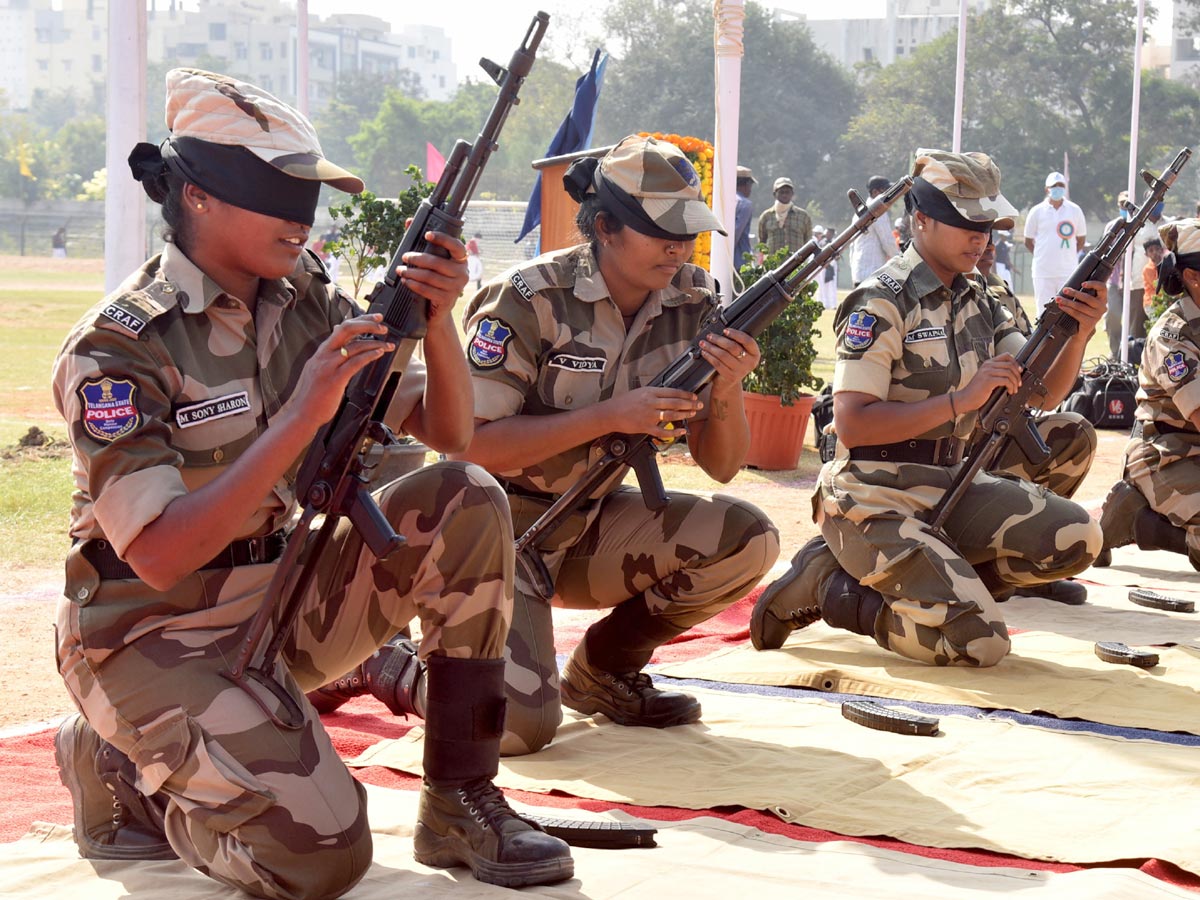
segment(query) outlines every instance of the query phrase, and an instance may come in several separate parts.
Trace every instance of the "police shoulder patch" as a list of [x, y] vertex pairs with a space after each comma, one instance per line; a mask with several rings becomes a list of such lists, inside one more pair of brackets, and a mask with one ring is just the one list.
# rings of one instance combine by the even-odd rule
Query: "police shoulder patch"
[[903, 284], [893, 276], [886, 272], [881, 272], [876, 277], [881, 284], [890, 289], [893, 293], [898, 294], [903, 290]]
[[468, 348], [468, 358], [478, 368], [491, 368], [499, 366], [505, 361], [507, 354], [507, 346], [513, 335], [512, 329], [500, 319], [485, 317], [478, 324]]
[[1195, 367], [1194, 361], [1190, 360], [1180, 351], [1168, 353], [1164, 360], [1164, 365], [1167, 376], [1173, 382], [1178, 383], [1188, 376]]
[[876, 337], [874, 327], [877, 322], [877, 318], [861, 309], [852, 313], [849, 317], [845, 331], [843, 341], [846, 347], [851, 350], [858, 351], [868, 349], [873, 343]]
[[131, 380], [102, 377], [84, 381], [77, 390], [81, 401], [81, 425], [86, 433], [96, 440], [108, 443], [133, 431], [141, 422], [141, 416], [136, 404], [137, 387]]

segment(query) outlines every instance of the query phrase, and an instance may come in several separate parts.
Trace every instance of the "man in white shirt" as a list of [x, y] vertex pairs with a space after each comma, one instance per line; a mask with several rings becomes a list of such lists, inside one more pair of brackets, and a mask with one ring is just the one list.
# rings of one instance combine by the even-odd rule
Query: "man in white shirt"
[[[887, 217], [880, 217], [873, 221], [868, 230], [855, 240], [851, 246], [852, 282], [855, 287], [872, 274], [888, 260], [899, 253], [899, 249]], [[887, 191], [891, 187], [891, 183], [885, 176], [875, 175], [868, 180], [868, 192], [871, 199]]]
[[1078, 254], [1086, 243], [1086, 222], [1081, 207], [1066, 198], [1066, 177], [1060, 172], [1050, 172], [1045, 181], [1046, 199], [1034, 206], [1027, 216], [1024, 229], [1024, 244], [1033, 255], [1032, 278], [1038, 317], [1044, 308], [1055, 296], [1077, 266]]

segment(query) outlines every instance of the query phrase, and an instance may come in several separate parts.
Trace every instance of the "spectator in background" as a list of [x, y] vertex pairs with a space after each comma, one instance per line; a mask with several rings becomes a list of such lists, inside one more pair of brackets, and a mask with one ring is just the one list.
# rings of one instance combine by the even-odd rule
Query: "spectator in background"
[[[835, 256], [824, 268], [818, 276], [818, 285], [815, 297], [823, 306], [827, 310], [836, 309], [838, 303], [837, 284], [838, 262]], [[821, 226], [814, 226], [813, 233], [820, 247], [825, 247], [832, 241], [833, 235], [832, 229]], [[876, 223], [882, 221], [886, 224], [886, 220], [877, 218]]]
[[1161, 238], [1152, 238], [1144, 242], [1143, 247], [1146, 258], [1146, 262], [1142, 269], [1143, 289], [1143, 308], [1147, 314], [1152, 306], [1152, 299], [1157, 292], [1156, 287], [1158, 275], [1158, 266], [1165, 252]]
[[757, 234], [759, 242], [767, 245], [767, 255], [771, 254], [785, 247], [792, 253], [809, 241], [812, 236], [812, 220], [805, 210], [793, 205], [794, 187], [790, 178], [780, 177], [775, 180], [773, 187], [774, 205], [763, 212], [758, 219]]
[[[899, 253], [898, 243], [886, 219], [881, 217], [874, 220], [865, 233], [861, 234], [851, 245], [852, 284], [856, 287], [887, 261]], [[872, 199], [887, 191], [891, 187], [891, 183], [885, 176], [877, 175], [870, 178], [867, 185], [869, 196]]]
[[482, 263], [480, 242], [482, 237], [481, 233], [476, 232], [466, 244], [468, 275], [468, 282], [474, 282], [477, 290], [482, 286], [483, 263]]
[[750, 226], [753, 215], [753, 205], [750, 199], [753, 185], [757, 183], [750, 168], [738, 165], [736, 177], [736, 199], [733, 266], [736, 271], [747, 262], [746, 255], [752, 253], [753, 242], [750, 233]]
[[994, 234], [995, 258], [993, 265], [995, 273], [1007, 284], [1011, 287], [1013, 281], [1012, 274], [1012, 232], [1007, 230], [996, 230]]
[[1086, 222], [1081, 207], [1066, 198], [1066, 178], [1061, 172], [1050, 172], [1045, 181], [1046, 199], [1032, 208], [1026, 219], [1024, 233], [1025, 246], [1033, 254], [1032, 273], [1037, 316], [1057, 294], [1078, 263], [1078, 252], [1083, 249], [1086, 239]]
[[67, 256], [66, 245], [66, 231], [65, 226], [59, 228], [52, 237], [52, 257], [57, 258], [64, 258]]

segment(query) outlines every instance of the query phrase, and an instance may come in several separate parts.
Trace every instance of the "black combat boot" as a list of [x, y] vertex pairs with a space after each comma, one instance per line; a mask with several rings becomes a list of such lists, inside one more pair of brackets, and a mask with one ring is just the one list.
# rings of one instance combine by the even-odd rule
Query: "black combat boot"
[[1104, 502], [1100, 518], [1100, 524], [1103, 535], [1103, 547], [1094, 564], [1097, 568], [1111, 565], [1112, 549], [1130, 544], [1135, 542], [1135, 523], [1141, 512], [1149, 510], [1149, 503], [1141, 492], [1133, 485], [1123, 479], [1112, 486]]
[[688, 629], [651, 614], [643, 597], [639, 595], [618, 605], [604, 618], [591, 626], [564, 666], [560, 686], [562, 704], [586, 715], [601, 713], [621, 725], [662, 728], [695, 722], [701, 718], [701, 705], [693, 696], [680, 692], [659, 690], [641, 669], [648, 663], [655, 649]]
[[1084, 605], [1087, 601], [1087, 587], [1074, 579], [1062, 579], [1054, 581], [1030, 586], [1019, 586], [1014, 591], [1020, 595], [1044, 598], [1067, 605]]
[[864, 586], [843, 570], [839, 568], [824, 584], [820, 599], [821, 618], [832, 627], [872, 637], [876, 634], [875, 625], [879, 614], [886, 604], [882, 594], [872, 588]]
[[166, 840], [163, 825], [165, 798], [144, 796], [134, 786], [136, 771], [131, 761], [110, 744], [102, 740], [81, 715], [74, 714], [61, 725], [55, 737], [55, 755], [61, 781], [71, 794], [74, 810], [74, 838], [82, 857], [92, 859], [134, 860], [175, 859], [177, 855]]
[[317, 711], [322, 714], [334, 711], [351, 698], [369, 693], [384, 703], [393, 714], [406, 716], [411, 713], [423, 718], [425, 685], [425, 666], [419, 659], [416, 645], [402, 632], [393, 637], [365, 662], [335, 681], [308, 693], [308, 698]]
[[1140, 550], [1162, 550], [1185, 555], [1189, 554], [1186, 538], [1186, 530], [1171, 523], [1167, 517], [1147, 507], [1138, 512], [1133, 522], [1134, 539]]
[[821, 619], [819, 600], [823, 584], [836, 571], [840, 571], [837, 561], [824, 539], [818, 536], [809, 540], [793, 558], [789, 569], [766, 588], [757, 600], [751, 615], [749, 630], [752, 644], [756, 650], [777, 649], [782, 646], [791, 632], [805, 627]]
[[492, 780], [498, 771], [499, 748], [504, 716], [504, 660], [429, 657], [423, 782], [414, 837], [414, 858], [422, 864], [441, 868], [468, 865], [476, 879], [508, 888], [557, 882], [573, 877], [573, 863], [568, 845], [514, 812]]

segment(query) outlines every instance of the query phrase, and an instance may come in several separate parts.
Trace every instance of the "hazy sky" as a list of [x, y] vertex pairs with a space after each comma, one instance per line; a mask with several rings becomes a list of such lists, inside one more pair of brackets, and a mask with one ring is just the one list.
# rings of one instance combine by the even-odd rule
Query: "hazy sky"
[[[564, 29], [586, 27], [588, 21], [597, 22], [596, 4], [577, 0], [448, 0], [439, 3], [397, 2], [393, 0], [309, 0], [309, 12], [325, 17], [336, 12], [353, 12], [374, 15], [397, 26], [404, 24], [428, 24], [442, 27], [451, 38], [459, 79], [482, 74], [474, 63], [481, 56], [487, 56], [502, 64], [507, 62], [536, 12], [542, 9], [551, 15], [546, 41], [553, 44], [557, 22]], [[822, 0], [784, 0], [763, 5], [800, 13], [814, 19], [883, 16], [886, 0], [838, 0], [837, 4]], [[1169, 32], [1171, 0], [1162, 0], [1154, 32], [1160, 41], [1163, 27]], [[581, 66], [586, 60], [572, 60]]]

